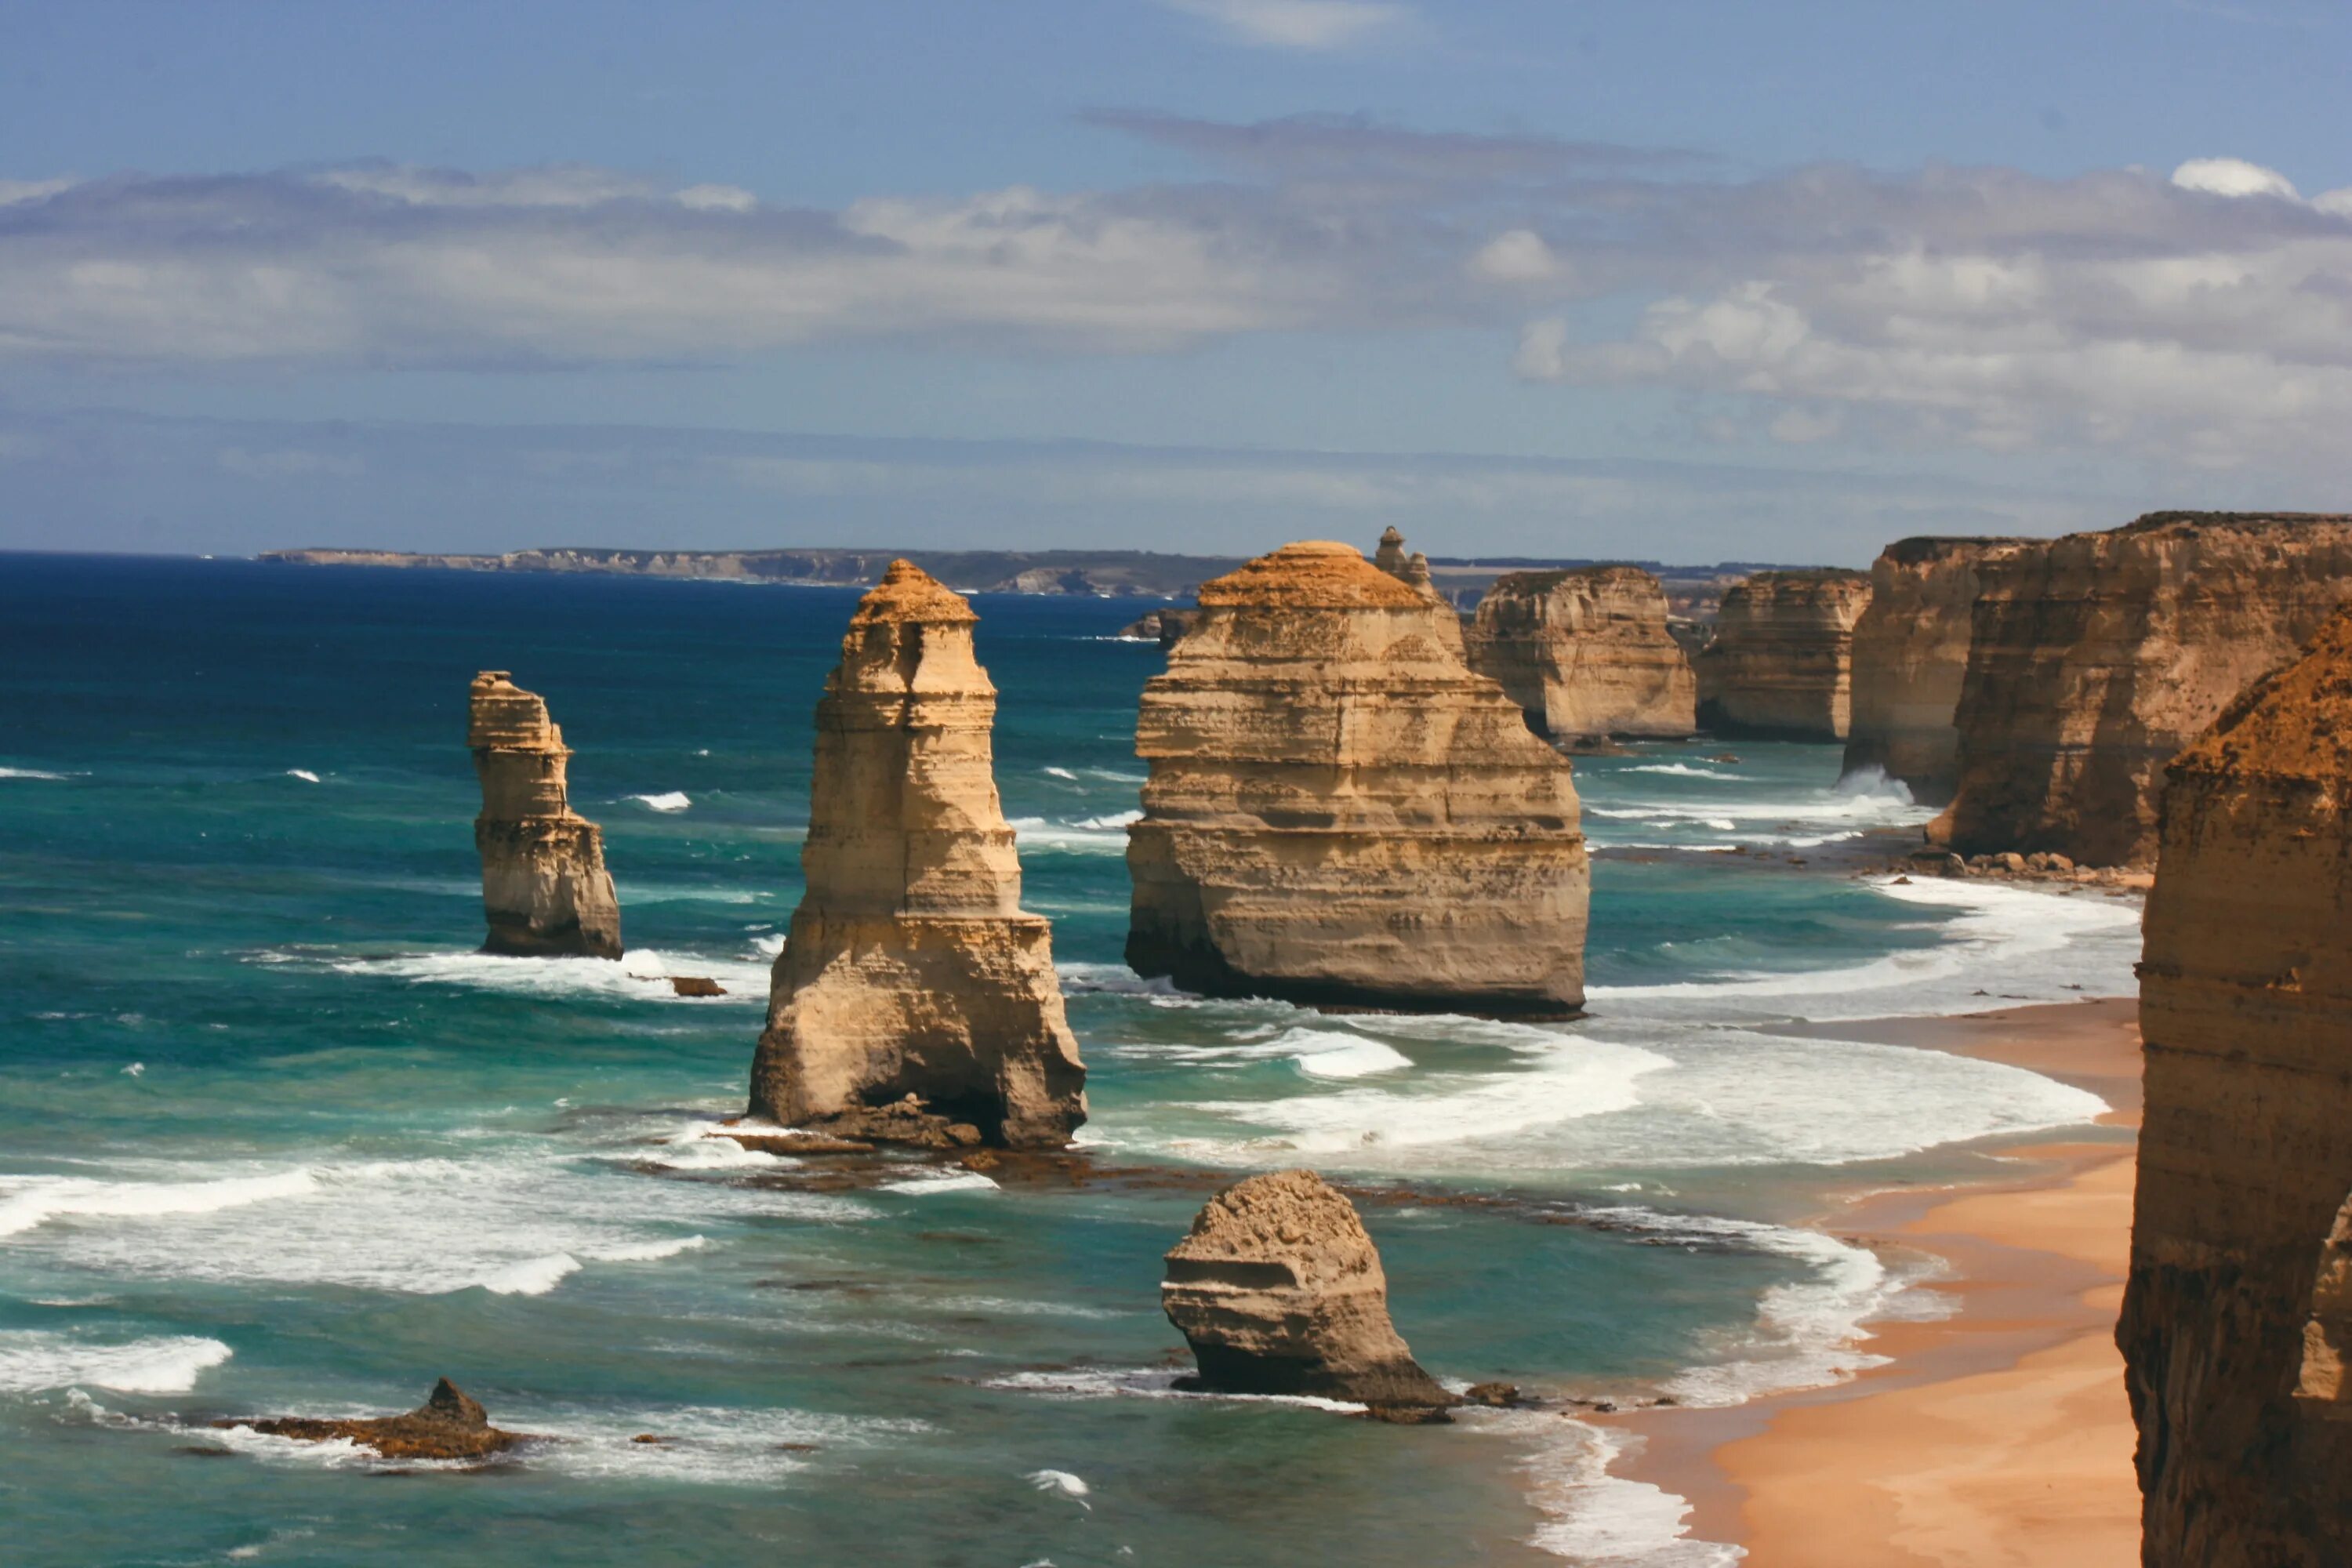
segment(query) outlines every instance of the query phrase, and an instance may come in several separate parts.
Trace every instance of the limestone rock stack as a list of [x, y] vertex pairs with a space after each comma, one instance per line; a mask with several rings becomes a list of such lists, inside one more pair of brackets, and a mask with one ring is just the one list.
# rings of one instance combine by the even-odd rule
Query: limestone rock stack
[[484, 671], [470, 683], [468, 739], [484, 799], [475, 826], [488, 931], [484, 951], [509, 955], [620, 957], [623, 952], [617, 897], [604, 864], [600, 828], [569, 807], [566, 772], [569, 752], [541, 697], [514, 686], [506, 671]]
[[1941, 805], [1951, 798], [1958, 768], [1956, 714], [1968, 661], [1980, 560], [2020, 542], [2002, 539], [1919, 537], [1898, 542], [1883, 552], [1872, 566], [1870, 602], [1855, 625], [1852, 652], [1851, 719], [1843, 771], [1850, 774], [1873, 766], [1906, 784], [1918, 802]]
[[1729, 588], [1724, 595], [1714, 641], [1696, 660], [1698, 722], [1717, 732], [1823, 741], [1845, 739], [1849, 728], [1851, 659], [1853, 628], [1870, 600], [1870, 579], [1862, 573], [1840, 569], [1759, 572]]
[[1470, 670], [1446, 634], [1459, 617], [1341, 543], [1291, 543], [1202, 587], [1200, 617], [1143, 692], [1136, 745], [1150, 772], [1127, 853], [1134, 890], [1127, 960], [1139, 973], [1213, 994], [1279, 996], [1302, 1002], [1559, 1016], [1580, 1005], [1589, 871], [1570, 765], [1531, 732], [1496, 683]]
[[1969, 665], [1959, 702], [1958, 782], [1948, 825], [1952, 846], [1963, 854], [2056, 850], [2092, 866], [2143, 862], [2155, 852], [2161, 770], [2247, 684], [2293, 654], [2352, 589], [2352, 516], [2167, 512], [2151, 514], [2120, 529], [2022, 544], [1981, 559]]
[[1690, 662], [1669, 629], [1668, 603], [1656, 577], [1636, 567], [1615, 565], [1504, 574], [1479, 601], [1467, 639], [1472, 668], [1496, 679], [1538, 732], [1555, 737], [1687, 736], [1696, 730], [1696, 684]]
[[1441, 1408], [1456, 1401], [1414, 1361], [1389, 1316], [1385, 1275], [1377, 1251], [1349, 1199], [1307, 1170], [1292, 1170], [1250, 1177], [1220, 1192], [1200, 1211], [1188, 1234], [1165, 1256], [1162, 1308], [1193, 1350], [1201, 1387], [1218, 1392], [1316, 1395], [1391, 1407]]
[[2253, 687], [2167, 770], [2157, 877], [2147, 909], [2140, 995], [2147, 1078], [2130, 1273], [2118, 1335], [2138, 1429], [2147, 1563], [2171, 1568], [2231, 1568], [2352, 1562], [2352, 1391], [2341, 1374], [2352, 1316], [2352, 612], [2338, 612], [2300, 659]]
[[802, 854], [806, 888], [773, 972], [769, 1021], [754, 1059], [751, 1102], [755, 1114], [853, 1136], [978, 1138], [1015, 1147], [1060, 1147], [1085, 1117], [1084, 1070], [1065, 1016], [1045, 918], [1024, 912], [1013, 832], [1003, 817], [992, 769], [995, 690], [973, 656], [971, 605], [911, 563], [899, 560], [859, 603], [818, 709], [810, 826]]

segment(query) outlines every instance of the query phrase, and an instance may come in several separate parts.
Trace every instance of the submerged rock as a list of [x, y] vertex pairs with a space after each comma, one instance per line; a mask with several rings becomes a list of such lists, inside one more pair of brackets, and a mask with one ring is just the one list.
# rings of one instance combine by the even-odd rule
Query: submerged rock
[[2251, 688], [2167, 772], [2158, 869], [2147, 910], [2140, 1002], [2145, 1047], [2145, 1122], [2139, 1143], [2131, 1267], [2117, 1336], [2138, 1431], [2146, 1563], [2182, 1568], [2249, 1568], [2352, 1562], [2352, 1393], [2341, 1373], [2352, 1333], [2352, 610], [2341, 610], [2298, 660]]
[[1873, 564], [1871, 598], [1855, 626], [1852, 646], [1851, 718], [1843, 772], [1851, 774], [1874, 766], [1906, 785], [1917, 802], [1939, 805], [1950, 800], [1957, 779], [1958, 736], [1955, 717], [1969, 661], [1974, 605], [1979, 589], [1979, 563], [2021, 542], [2007, 539], [1921, 537], [1901, 541], [1886, 548]]
[[1229, 1393], [1314, 1395], [1401, 1409], [1441, 1410], [1457, 1401], [1417, 1364], [1390, 1319], [1381, 1262], [1350, 1201], [1307, 1170], [1292, 1170], [1250, 1177], [1222, 1191], [1199, 1212], [1188, 1235], [1165, 1255], [1162, 1308], [1192, 1349], [1202, 1389]]
[[447, 1460], [486, 1458], [526, 1440], [526, 1435], [504, 1431], [490, 1426], [484, 1407], [443, 1376], [424, 1405], [403, 1415], [378, 1418], [336, 1419], [286, 1417], [249, 1421], [220, 1420], [210, 1423], [216, 1429], [247, 1427], [258, 1433], [305, 1441], [351, 1440], [392, 1459]]
[[1497, 579], [1478, 603], [1467, 639], [1472, 668], [1496, 679], [1538, 732], [1558, 738], [1622, 736], [1682, 737], [1696, 730], [1696, 684], [1689, 659], [1669, 629], [1668, 602], [1658, 578], [1634, 566], [1598, 566], [1558, 571], [1509, 573]]
[[1699, 724], [1717, 732], [1822, 741], [1845, 739], [1850, 725], [1851, 658], [1854, 627], [1870, 600], [1871, 580], [1864, 574], [1841, 569], [1759, 572], [1726, 591], [1712, 642], [1696, 660]]
[[1201, 588], [1201, 617], [1143, 690], [1136, 750], [1150, 764], [1141, 819], [1129, 827], [1133, 907], [1126, 958], [1137, 972], [1214, 995], [1274, 995], [1307, 1003], [1560, 1016], [1580, 1005], [1589, 872], [1569, 763], [1531, 733], [1498, 685], [1467, 668], [1453, 609], [1338, 543], [1292, 543]]
[[622, 957], [620, 917], [614, 883], [604, 865], [600, 827], [569, 808], [566, 773], [569, 752], [541, 698], [512, 684], [506, 671], [483, 671], [470, 684], [468, 740], [484, 798], [476, 826], [488, 930], [485, 952], [514, 955]]
[[1013, 1146], [1060, 1147], [1085, 1119], [1084, 1070], [1065, 1016], [1046, 919], [1023, 911], [1014, 834], [1003, 816], [992, 772], [995, 690], [972, 654], [971, 605], [911, 563], [900, 560], [859, 603], [816, 713], [816, 754], [803, 865], [807, 887], [773, 972], [769, 1024], [753, 1060], [751, 1108], [755, 1114], [844, 1136], [959, 1146], [964, 1135]]

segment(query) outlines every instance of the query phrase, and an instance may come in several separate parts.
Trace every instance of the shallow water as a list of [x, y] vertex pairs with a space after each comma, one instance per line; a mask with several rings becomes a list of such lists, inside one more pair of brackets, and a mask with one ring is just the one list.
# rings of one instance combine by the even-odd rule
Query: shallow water
[[[1591, 1019], [1562, 1026], [1350, 1016], [1178, 996], [1124, 970], [1124, 831], [1143, 775], [1129, 749], [1136, 692], [1161, 656], [1111, 637], [1137, 605], [982, 596], [980, 651], [1002, 691], [997, 770], [1034, 909], [1049, 914], [1090, 1077], [1097, 1182], [982, 1181], [912, 1160], [880, 1191], [814, 1191], [790, 1164], [701, 1136], [739, 1107], [773, 944], [797, 897], [812, 710], [854, 592], [264, 567], [249, 563], [0, 557], [0, 1502], [11, 1563], [704, 1563], [754, 1550], [818, 1563], [1712, 1562], [1719, 1552], [1673, 1541], [1672, 1502], [1601, 1477], [1601, 1438], [1557, 1415], [1475, 1413], [1454, 1428], [1388, 1428], [1299, 1404], [1173, 1395], [1181, 1342], [1157, 1311], [1159, 1257], [1224, 1172], [1306, 1162], [1359, 1184], [1403, 1332], [1442, 1377], [1717, 1403], [1837, 1375], [1859, 1318], [1921, 1297], [1872, 1255], [1795, 1226], [1825, 1186], [1964, 1169], [1989, 1140], [2087, 1121], [2097, 1101], [2028, 1072], [1900, 1047], [1775, 1036], [1776, 1021], [1938, 1013], [2122, 990], [2137, 936], [2125, 904], [1966, 885], [1877, 886], [1811, 860], [1826, 842], [1926, 816], [1886, 790], [1835, 791], [1833, 747], [1662, 744], [1577, 763], [1596, 847]], [[547, 698], [572, 746], [574, 804], [604, 825], [631, 952], [625, 965], [482, 958], [463, 705], [478, 668], [503, 668]], [[384, 1476], [361, 1455], [204, 1429], [215, 1415], [405, 1409], [446, 1373], [506, 1426], [564, 1438], [483, 1474]], [[667, 973], [712, 975], [731, 995], [675, 999]]]

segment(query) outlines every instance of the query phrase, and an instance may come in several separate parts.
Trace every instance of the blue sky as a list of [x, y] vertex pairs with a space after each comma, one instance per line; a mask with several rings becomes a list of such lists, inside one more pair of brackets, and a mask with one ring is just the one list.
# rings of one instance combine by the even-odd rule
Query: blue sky
[[2342, 87], [2352, 7], [2281, 0], [1963, 5], [1220, 0], [743, 5], [0, 5], [0, 546], [240, 551], [312, 542], [492, 550], [538, 543], [1118, 545], [1247, 552], [1301, 535], [1368, 540], [1393, 521], [1431, 552], [1860, 562], [1901, 533], [2101, 527], [2159, 505], [2352, 507], [2339, 433], [2352, 409], [2352, 143]]

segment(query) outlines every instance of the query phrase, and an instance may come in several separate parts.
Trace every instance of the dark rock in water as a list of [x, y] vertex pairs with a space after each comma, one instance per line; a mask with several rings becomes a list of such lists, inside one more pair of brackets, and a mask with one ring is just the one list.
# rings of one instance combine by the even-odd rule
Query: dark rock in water
[[675, 994], [681, 997], [709, 997], [727, 994], [724, 988], [709, 978], [699, 976], [672, 976], [670, 982]]
[[352, 1440], [389, 1458], [445, 1460], [485, 1458], [522, 1442], [527, 1435], [508, 1432], [490, 1426], [485, 1408], [444, 1377], [439, 1380], [425, 1405], [405, 1415], [385, 1418], [334, 1419], [288, 1417], [256, 1420], [218, 1420], [210, 1424], [216, 1428], [248, 1427], [256, 1432], [305, 1441]]
[[1501, 1382], [1486, 1382], [1473, 1384], [1465, 1392], [1462, 1399], [1467, 1404], [1499, 1408], [1515, 1407], [1524, 1403], [1517, 1385]]
[[1166, 608], [1149, 612], [1122, 629], [1119, 635], [1127, 639], [1157, 641], [1163, 649], [1173, 646], [1192, 625], [1199, 613], [1196, 609]]
[[1252, 1177], [1226, 1188], [1202, 1207], [1189, 1234], [1166, 1254], [1162, 1307], [1192, 1349], [1201, 1388], [1217, 1392], [1315, 1395], [1365, 1403], [1381, 1420], [1426, 1419], [1395, 1414], [1402, 1410], [1440, 1411], [1455, 1398], [1418, 1366], [1391, 1321], [1379, 1255], [1349, 1201], [1310, 1171], [1293, 1170]]

